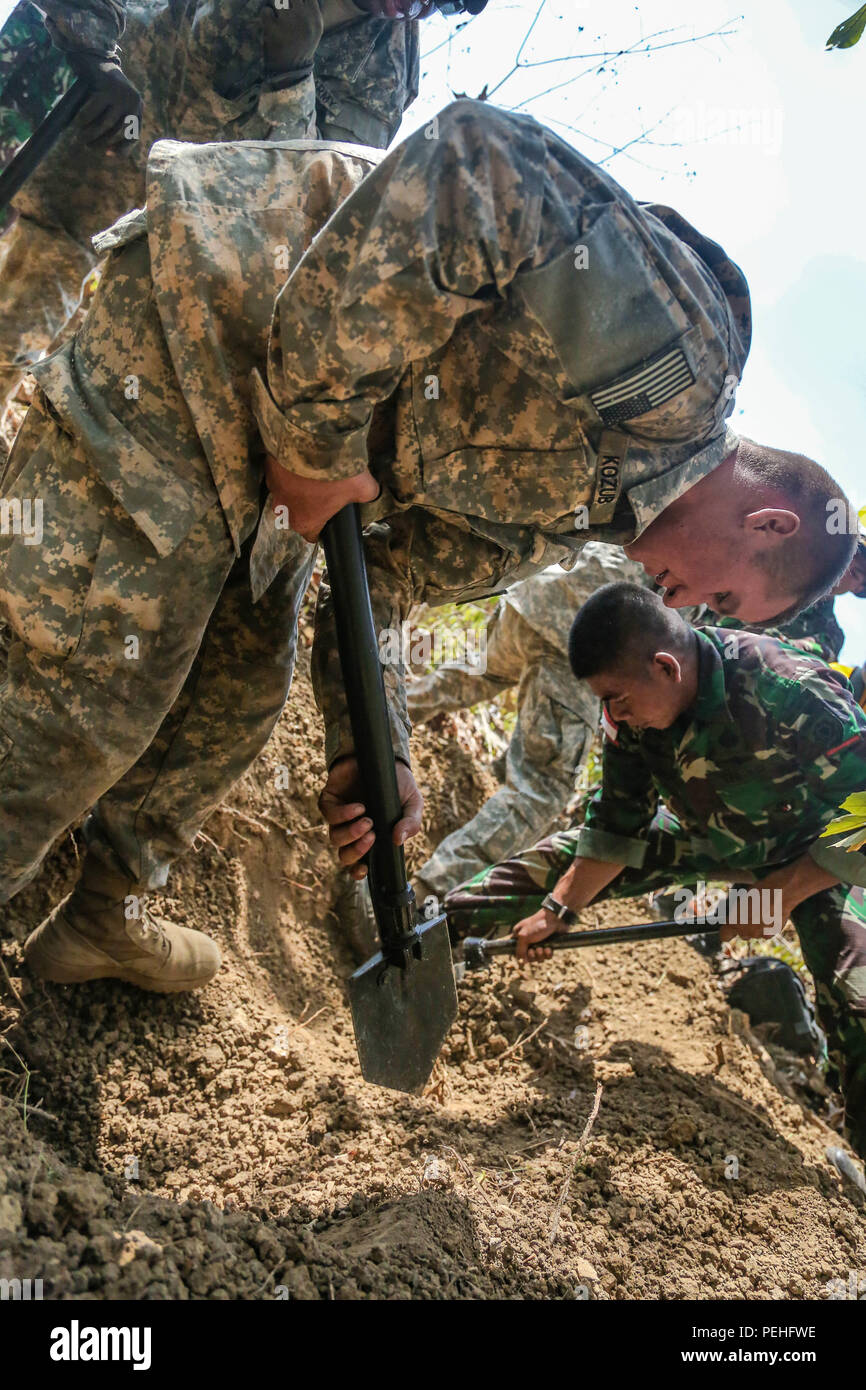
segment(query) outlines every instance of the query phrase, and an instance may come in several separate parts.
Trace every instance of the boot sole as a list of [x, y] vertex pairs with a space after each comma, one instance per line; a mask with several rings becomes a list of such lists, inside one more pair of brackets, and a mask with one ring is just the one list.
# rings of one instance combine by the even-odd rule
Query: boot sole
[[117, 979], [146, 991], [164, 994], [180, 992], [188, 992], [205, 987], [218, 973], [219, 967], [205, 979], [160, 981], [125, 967], [106, 956], [104, 965], [94, 964], [74, 967], [54, 957], [38, 938], [38, 928], [24, 944], [24, 955], [27, 965], [34, 974], [44, 981], [61, 984], [72, 984], [85, 983], [100, 979]]

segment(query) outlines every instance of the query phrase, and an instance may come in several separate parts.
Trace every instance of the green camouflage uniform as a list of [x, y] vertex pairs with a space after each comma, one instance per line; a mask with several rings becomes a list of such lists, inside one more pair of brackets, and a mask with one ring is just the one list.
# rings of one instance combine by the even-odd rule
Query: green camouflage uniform
[[602, 584], [620, 581], [647, 583], [642, 567], [626, 559], [621, 549], [590, 541], [582, 550], [572, 571], [553, 567], [506, 590], [487, 625], [484, 660], [478, 664], [450, 662], [431, 671], [408, 687], [408, 710], [413, 726], [427, 722], [437, 714], [470, 707], [517, 686], [517, 721], [506, 752], [504, 784], [469, 822], [443, 840], [415, 877], [416, 894], [444, 899], [446, 891], [547, 833], [573, 793], [576, 770], [599, 722], [599, 704], [586, 684], [575, 681], [567, 657], [568, 635], [577, 609]]
[[[589, 538], [625, 544], [736, 447], [736, 436], [724, 428], [750, 339], [746, 281], [722, 252], [667, 208], [638, 206], [610, 177], [533, 120], [481, 103], [460, 100], [394, 150], [336, 214], [276, 302], [267, 384], [256, 383], [257, 418], [269, 451], [297, 474], [324, 479], [352, 476], [369, 464], [382, 485], [381, 497], [363, 510], [366, 521], [383, 521], [366, 546], [373, 598], [379, 626], [396, 630], [416, 601], [433, 605], [491, 594], [556, 561], [570, 562]], [[327, 586], [322, 587], [313, 674], [325, 718], [328, 762], [351, 749], [351, 733], [340, 680]], [[395, 748], [408, 758], [408, 731], [402, 673], [395, 664], [385, 671]]]
[[748, 624], [729, 616], [713, 618], [716, 625], [726, 629], [743, 630], [748, 628], [789, 643], [794, 643], [810, 654], [819, 656], [828, 663], [837, 661], [846, 637], [835, 616], [833, 595], [829, 595], [804, 610], [781, 627], [772, 624], [762, 625]]
[[699, 688], [696, 703], [669, 730], [635, 730], [620, 724], [614, 741], [605, 739], [602, 786], [589, 806], [583, 826], [553, 836], [452, 891], [445, 900], [451, 927], [457, 935], [504, 933], [536, 911], [576, 856], [616, 862], [627, 867], [598, 897], [632, 897], [664, 887], [705, 881], [758, 879], [807, 853], [841, 883], [811, 897], [792, 912], [805, 960], [815, 980], [819, 1015], [846, 1099], [848, 1133], [859, 1154], [866, 1154], [866, 857], [818, 838], [846, 798], [866, 786], [866, 715], [857, 707], [843, 678], [797, 648], [762, 636], [709, 627], [699, 630]]
[[[263, 56], [261, 12], [267, 0], [126, 0], [124, 7], [109, 0], [80, 5], [67, 0], [48, 0], [48, 28], [61, 49], [85, 47], [109, 54], [121, 40], [124, 72], [142, 94], [144, 105], [140, 140], [129, 158], [108, 157], [83, 145], [73, 130], [65, 134], [13, 201], [19, 217], [0, 242], [0, 402], [16, 387], [24, 369], [52, 344], [77, 304], [82, 280], [95, 263], [90, 238], [144, 200], [147, 150], [160, 137], [194, 141], [278, 140], [317, 136], [383, 147], [390, 142], [418, 88], [418, 21], [405, 23], [367, 17], [323, 35], [315, 57], [314, 78], [281, 91], [269, 91]], [[38, 59], [27, 48], [21, 53], [20, 78], [34, 85], [43, 60], [49, 89], [59, 80], [55, 54], [38, 49]], [[33, 20], [16, 12], [16, 29]], [[4, 83], [0, 105], [8, 104]]]
[[[74, 76], [60, 53], [53, 45], [41, 16], [29, 0], [21, 0], [0, 31], [0, 169], [4, 168], [22, 143], [27, 140], [52, 104], [70, 85]], [[9, 208], [0, 212], [0, 229], [14, 215]]]
[[[271, 144], [156, 146], [149, 161], [148, 208], [111, 232], [118, 245], [83, 331], [35, 373], [45, 394], [10, 456], [9, 496], [47, 498], [43, 545], [8, 536], [0, 576], [0, 599], [15, 636], [0, 705], [0, 728], [9, 741], [0, 806], [0, 891], [8, 897], [27, 880], [51, 839], [99, 796], [103, 843], [145, 884], [164, 882], [169, 861], [216, 796], [202, 793], [215, 765], [228, 785], [244, 772], [278, 714], [296, 602], [306, 578], [310, 550], [261, 511], [262, 439], [253, 426], [253, 405], [268, 448], [301, 474], [353, 474], [369, 463], [383, 490], [364, 518], [378, 524], [367, 548], [376, 613], [394, 627], [416, 598], [435, 603], [492, 592], [560, 557], [572, 558], [589, 537], [628, 538], [727, 454], [728, 377], [743, 366], [744, 285], [732, 305], [704, 261], [602, 173], [531, 119], [460, 101], [388, 155], [330, 220], [279, 297], [270, 350], [271, 397], [263, 384], [267, 310], [281, 280], [279, 248], [296, 254], [367, 166], [361, 156]], [[673, 342], [694, 365], [696, 382], [623, 425], [633, 445], [622, 469], [622, 508], [610, 502], [590, 395]], [[251, 587], [237, 591], [277, 611], [235, 681], [225, 655], [239, 631], [221, 612], [220, 591], [250, 544]], [[337, 657], [320, 625], [315, 664], [320, 695], [327, 703], [329, 757], [349, 746]], [[572, 373], [587, 351], [603, 364], [578, 392], [558, 360], [568, 329], [575, 333]], [[574, 304], [564, 300], [563, 255], [571, 259], [576, 229], [591, 248], [591, 268], [572, 277]], [[176, 703], [194, 658], [212, 648], [208, 678], [189, 691], [193, 711], [180, 719]], [[424, 378], [434, 370], [442, 383], [440, 399], [427, 405]], [[241, 695], [268, 708], [244, 725]], [[607, 305], [610, 327], [574, 312]], [[394, 717], [397, 747], [409, 751], [398, 702]], [[587, 501], [589, 525], [574, 531], [574, 510]], [[551, 273], [562, 320], [550, 319]], [[126, 659], [127, 637], [138, 636], [138, 659]], [[401, 681], [387, 668], [393, 702]], [[556, 350], [536, 311], [560, 340]]]

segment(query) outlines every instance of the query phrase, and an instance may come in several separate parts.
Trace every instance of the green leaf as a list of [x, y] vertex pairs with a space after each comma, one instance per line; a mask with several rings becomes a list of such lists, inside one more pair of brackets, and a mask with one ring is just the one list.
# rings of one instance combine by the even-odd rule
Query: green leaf
[[843, 801], [841, 809], [851, 813], [866, 816], [866, 791], [853, 794]]
[[866, 5], [864, 5], [845, 21], [839, 24], [830, 35], [826, 45], [827, 49], [842, 48], [850, 48], [857, 44], [866, 29]]
[[835, 818], [821, 834], [820, 838], [827, 838], [846, 831], [853, 830], [866, 829], [866, 819], [861, 816], [850, 815]]

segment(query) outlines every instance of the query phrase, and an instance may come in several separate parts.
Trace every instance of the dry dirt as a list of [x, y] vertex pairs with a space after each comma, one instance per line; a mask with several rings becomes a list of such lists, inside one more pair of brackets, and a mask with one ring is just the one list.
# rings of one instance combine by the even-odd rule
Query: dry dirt
[[[409, 1099], [366, 1086], [358, 1073], [343, 983], [352, 966], [331, 911], [339, 884], [314, 808], [322, 751], [317, 717], [304, 670], [270, 747], [206, 828], [207, 840], [178, 867], [165, 911], [217, 938], [226, 962], [216, 984], [194, 997], [157, 997], [109, 981], [81, 987], [47, 987], [27, 977], [18, 943], [74, 880], [76, 846], [67, 838], [36, 882], [5, 911], [0, 978], [0, 1156], [0, 1278], [43, 1278], [45, 1297], [267, 1299], [604, 1299], [827, 1298], [827, 1281], [866, 1271], [866, 1220], [860, 1196], [841, 1185], [822, 1152], [837, 1137], [808, 1109], [775, 1089], [723, 1001], [709, 965], [684, 943], [656, 943], [554, 960], [528, 977], [509, 964], [461, 986], [461, 1011], [425, 1097]], [[428, 824], [437, 839], [472, 812], [493, 786], [472, 720], [458, 719], [418, 740], [417, 771], [428, 798]], [[588, 920], [623, 921], [647, 915], [644, 903], [590, 911]], [[600, 1084], [600, 1110], [584, 1147], [580, 1142]], [[290, 791], [275, 787], [280, 764], [290, 769]]]

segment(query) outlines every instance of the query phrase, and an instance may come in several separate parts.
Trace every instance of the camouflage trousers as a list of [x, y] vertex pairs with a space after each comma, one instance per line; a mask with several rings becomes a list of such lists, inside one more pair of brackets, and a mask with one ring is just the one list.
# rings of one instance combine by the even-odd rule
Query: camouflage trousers
[[112, 409], [158, 458], [168, 540], [157, 549], [140, 526], [148, 526], [143, 490], [136, 524], [136, 477], [124, 479], [124, 508], [111, 488], [113, 459], [97, 467], [74, 431], [63, 429], [55, 409], [39, 391], [10, 454], [3, 482], [4, 520], [40, 503], [41, 534], [4, 526], [0, 541], [0, 616], [9, 628], [7, 679], [0, 689], [0, 901], [6, 901], [31, 880], [57, 835], [96, 804], [89, 850], [122, 870], [143, 890], [165, 884], [171, 860], [189, 846], [203, 821], [262, 749], [283, 707], [292, 678], [297, 614], [311, 571], [314, 548], [299, 539], [288, 539], [283, 564], [261, 598], [254, 604], [250, 584], [250, 554], [256, 538], [254, 518], [237, 556], [210, 471], [174, 372], [153, 294], [147, 238], [139, 238], [112, 257], [94, 306], [75, 342], [75, 367], [82, 381], [117, 380], [117, 363], [103, 355], [108, 325], [123, 323], [129, 361], [148, 385], [145, 398], [125, 404], [122, 385], [111, 390]]
[[[845, 1133], [857, 1153], [866, 1159], [866, 890], [859, 886], [837, 885], [805, 900], [792, 914], [805, 962], [815, 982], [818, 1016], [827, 1038], [830, 1060], [845, 1099]], [[576, 856], [576, 835], [567, 830], [540, 841], [531, 848], [480, 873], [447, 895], [445, 903], [452, 935], [505, 935], [519, 922], [537, 911]], [[663, 888], [680, 886], [693, 887], [700, 881], [737, 881], [718, 861], [696, 851], [667, 814], [650, 829], [645, 863], [640, 869], [626, 868], [595, 900], [630, 898]]]
[[[548, 831], [572, 795], [576, 768], [595, 727], [587, 724], [586, 711], [578, 712], [556, 697], [570, 686], [576, 688], [566, 656], [545, 643], [535, 628], [507, 601], [501, 602], [487, 627], [486, 670], [467, 663], [448, 663], [429, 673], [408, 688], [408, 709], [413, 724], [423, 724], [439, 713], [468, 708], [480, 702], [490, 700], [517, 684], [518, 717], [505, 757], [505, 785], [489, 799], [469, 822], [443, 840], [414, 878], [419, 898], [431, 895], [443, 900], [449, 887], [465, 881], [489, 865], [512, 855], [522, 845]], [[551, 677], [551, 667], [563, 667], [559, 682]]]

